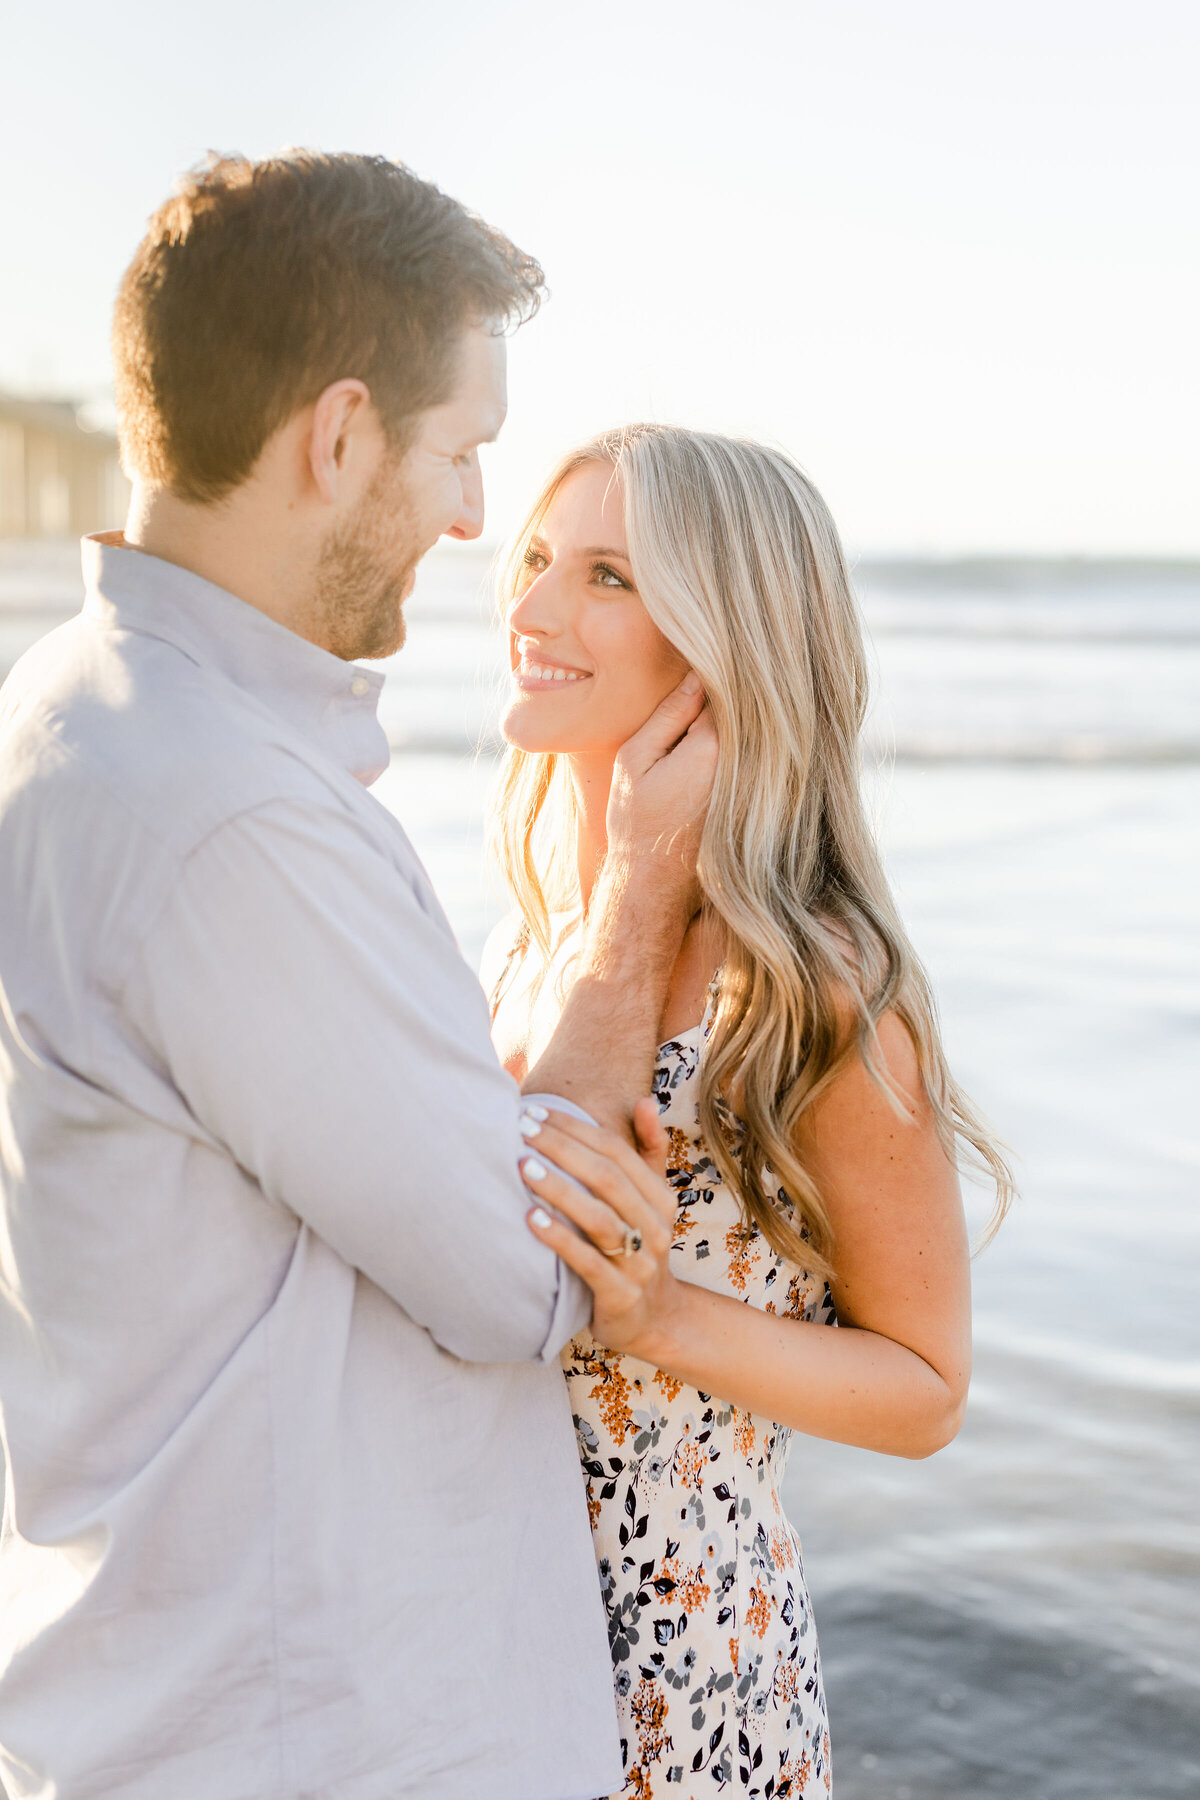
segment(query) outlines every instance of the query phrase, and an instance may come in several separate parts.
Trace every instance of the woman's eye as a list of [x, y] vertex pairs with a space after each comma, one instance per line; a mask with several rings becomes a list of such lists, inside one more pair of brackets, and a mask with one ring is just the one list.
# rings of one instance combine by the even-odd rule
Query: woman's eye
[[592, 571], [594, 580], [598, 585], [618, 587], [624, 589], [629, 585], [618, 573], [607, 565], [595, 564]]
[[522, 559], [525, 567], [531, 569], [540, 569], [546, 566], [545, 559], [540, 553], [531, 548], [527, 548]]

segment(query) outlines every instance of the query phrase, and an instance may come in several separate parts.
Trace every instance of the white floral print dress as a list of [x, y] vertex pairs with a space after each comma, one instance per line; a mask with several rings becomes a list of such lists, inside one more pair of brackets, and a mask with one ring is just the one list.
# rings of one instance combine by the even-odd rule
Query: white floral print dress
[[[830, 1746], [816, 1635], [796, 1535], [782, 1511], [780, 1492], [790, 1446], [790, 1430], [700, 1391], [634, 1357], [606, 1351], [585, 1333], [563, 1352], [608, 1622], [626, 1778], [620, 1800], [674, 1800], [731, 1793], [766, 1800], [825, 1800], [831, 1789]], [[709, 1024], [705, 1023], [660, 1047], [654, 1086], [670, 1141], [668, 1176], [679, 1196], [672, 1258], [676, 1276], [784, 1317], [836, 1323], [826, 1285], [776, 1257], [756, 1225], [747, 1228], [698, 1131], [698, 1065]]]

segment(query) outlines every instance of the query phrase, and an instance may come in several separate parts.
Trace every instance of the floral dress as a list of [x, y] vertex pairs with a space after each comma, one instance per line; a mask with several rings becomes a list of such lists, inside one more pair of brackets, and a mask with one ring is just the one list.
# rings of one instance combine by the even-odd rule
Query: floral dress
[[[796, 1535], [782, 1511], [780, 1492], [790, 1446], [791, 1430], [706, 1394], [632, 1356], [609, 1352], [584, 1333], [563, 1352], [608, 1622], [626, 1778], [620, 1800], [675, 1800], [728, 1793], [768, 1800], [825, 1800], [831, 1789], [830, 1746], [816, 1635]], [[824, 1284], [776, 1256], [756, 1225], [745, 1227], [736, 1198], [724, 1185], [699, 1133], [696, 1095], [705, 1024], [661, 1046], [654, 1085], [670, 1141], [668, 1178], [679, 1193], [672, 1258], [676, 1276], [785, 1317], [835, 1324], [832, 1301]], [[785, 1193], [776, 1188], [776, 1204], [790, 1207]]]

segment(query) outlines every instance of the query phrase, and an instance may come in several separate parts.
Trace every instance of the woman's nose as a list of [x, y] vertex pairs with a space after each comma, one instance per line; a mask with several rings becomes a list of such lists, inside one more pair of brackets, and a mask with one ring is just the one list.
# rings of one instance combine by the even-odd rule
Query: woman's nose
[[562, 627], [553, 602], [553, 585], [547, 578], [551, 572], [547, 569], [530, 584], [510, 608], [508, 619], [510, 629], [516, 634], [552, 638], [561, 632]]

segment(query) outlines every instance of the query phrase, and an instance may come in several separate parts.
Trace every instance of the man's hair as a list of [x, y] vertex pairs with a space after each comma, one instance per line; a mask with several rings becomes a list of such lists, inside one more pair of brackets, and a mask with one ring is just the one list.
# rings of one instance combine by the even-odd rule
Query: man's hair
[[532, 317], [544, 293], [542, 268], [495, 229], [403, 165], [375, 156], [292, 151], [261, 161], [212, 154], [155, 213], [120, 286], [114, 317], [113, 344], [122, 451], [127, 468], [193, 502], [215, 501], [247, 477], [269, 438], [331, 383], [350, 376], [364, 381], [393, 448], [405, 448], [416, 415], [450, 397], [460, 334], [472, 325], [502, 331]]

